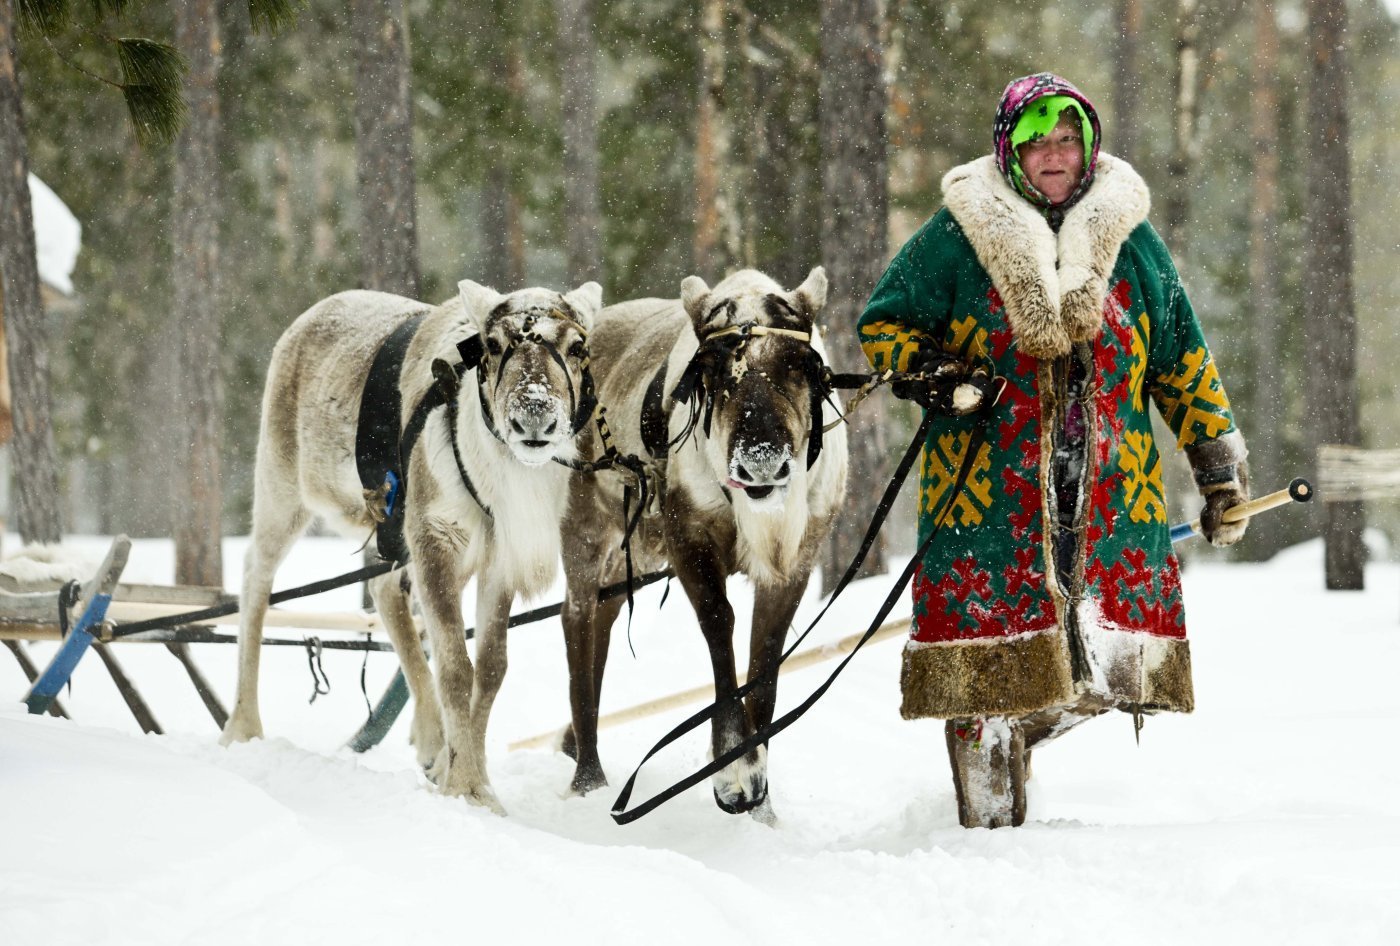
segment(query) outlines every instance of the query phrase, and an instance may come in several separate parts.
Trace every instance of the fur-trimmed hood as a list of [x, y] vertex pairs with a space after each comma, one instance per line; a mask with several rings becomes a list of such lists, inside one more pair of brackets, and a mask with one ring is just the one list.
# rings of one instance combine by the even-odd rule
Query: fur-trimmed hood
[[951, 170], [941, 181], [945, 204], [962, 229], [1003, 300], [1018, 349], [1036, 358], [1053, 358], [1068, 354], [1073, 343], [1092, 340], [1100, 331], [1108, 285], [1122, 243], [1147, 217], [1151, 198], [1145, 182], [1127, 162], [1100, 153], [1094, 184], [1066, 215], [1057, 235], [1040, 211], [1010, 188], [991, 154]]

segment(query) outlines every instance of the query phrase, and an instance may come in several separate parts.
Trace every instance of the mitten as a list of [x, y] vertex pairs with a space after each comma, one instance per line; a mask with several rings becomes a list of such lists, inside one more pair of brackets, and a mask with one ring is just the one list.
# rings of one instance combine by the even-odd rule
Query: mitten
[[1234, 482], [1208, 487], [1203, 491], [1205, 505], [1200, 514], [1201, 534], [1215, 547], [1225, 547], [1231, 545], [1244, 536], [1248, 524], [1248, 519], [1227, 523], [1223, 521], [1223, 515], [1229, 509], [1248, 501], [1248, 488]]
[[905, 377], [893, 382], [891, 388], [896, 396], [917, 402], [925, 409], [952, 416], [960, 416], [976, 412], [981, 408], [992, 380], [990, 373], [985, 367], [972, 365], [935, 349], [927, 351], [920, 350], [911, 357], [907, 369], [908, 373], [922, 375], [922, 377]]
[[1205, 503], [1200, 515], [1201, 533], [1213, 546], [1224, 547], [1234, 544], [1246, 533], [1248, 520], [1225, 523], [1222, 516], [1229, 509], [1248, 501], [1250, 497], [1246, 449], [1242, 435], [1234, 431], [1224, 437], [1187, 447], [1187, 455], [1193, 470], [1193, 477]]

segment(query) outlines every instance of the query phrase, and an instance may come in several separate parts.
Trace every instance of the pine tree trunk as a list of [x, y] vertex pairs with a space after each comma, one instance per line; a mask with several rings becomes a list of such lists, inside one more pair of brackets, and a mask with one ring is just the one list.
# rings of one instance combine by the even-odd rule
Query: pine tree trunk
[[[823, 0], [821, 7], [820, 137], [822, 146], [824, 209], [822, 224], [822, 256], [830, 284], [828, 302], [820, 320], [833, 369], [841, 373], [869, 369], [858, 344], [855, 326], [864, 302], [888, 262], [887, 146], [885, 120], [887, 95], [881, 37], [883, 5], [879, 0]], [[872, 515], [888, 468], [883, 405], [874, 397], [862, 406], [849, 430], [853, 484], [837, 522], [824, 559], [823, 579], [828, 591], [852, 559]], [[885, 570], [884, 543], [878, 543], [867, 560], [862, 574], [874, 574]]]
[[[1316, 314], [1309, 346], [1309, 404], [1315, 444], [1360, 445], [1359, 400], [1356, 372], [1356, 324], [1352, 276], [1353, 254], [1345, 4], [1332, 0], [1308, 0], [1310, 83], [1306, 141], [1310, 142], [1306, 207], [1307, 276], [1304, 285], [1306, 311]], [[1364, 585], [1364, 509], [1360, 502], [1326, 503], [1326, 584], [1329, 589], [1361, 589]]]
[[1189, 214], [1189, 185], [1198, 157], [1199, 100], [1201, 85], [1200, 17], [1198, 0], [1178, 0], [1175, 35], [1176, 39], [1172, 148], [1167, 165], [1167, 184], [1162, 219], [1162, 236], [1179, 263], [1183, 262], [1189, 245], [1184, 230]]
[[693, 261], [696, 272], [713, 284], [741, 257], [737, 202], [732, 153], [732, 136], [725, 108], [726, 88], [726, 0], [701, 0], [699, 41], [700, 79], [697, 102], [695, 153], [695, 230], [693, 240]]
[[219, 296], [219, 223], [221, 215], [221, 187], [219, 163], [222, 129], [218, 83], [222, 52], [217, 0], [191, 0], [176, 7], [177, 45], [191, 63], [185, 91], [191, 117], [179, 136], [175, 150], [172, 234], [174, 246], [172, 272], [179, 395], [173, 411], [180, 447], [172, 482], [177, 583], [222, 586], [221, 530], [222, 522], [221, 450], [223, 419], [223, 393], [219, 354], [221, 331], [221, 302]]
[[515, 12], [506, 7], [505, 0], [494, 0], [490, 18], [496, 39], [489, 54], [488, 71], [493, 88], [489, 108], [491, 121], [488, 141], [484, 143], [487, 156], [487, 168], [482, 196], [483, 282], [498, 291], [507, 292], [522, 288], [525, 282], [523, 226], [516, 176], [512, 171], [514, 142], [522, 127], [523, 66]]
[[353, 0], [352, 19], [356, 45], [355, 125], [358, 191], [361, 219], [361, 254], [363, 287], [419, 298], [421, 281], [416, 231], [411, 84], [407, 44], [407, 21], [403, 0]]
[[563, 149], [565, 237], [568, 284], [573, 287], [590, 280], [602, 281], [601, 220], [599, 205], [599, 169], [597, 127], [597, 46], [593, 31], [593, 0], [555, 0], [562, 98], [561, 131]]
[[1111, 153], [1131, 163], [1138, 162], [1137, 130], [1141, 120], [1139, 91], [1142, 78], [1142, 65], [1140, 61], [1140, 38], [1143, 16], [1143, 0], [1116, 0], [1117, 37], [1113, 47], [1114, 121]]
[[[1282, 349], [1278, 248], [1278, 177], [1281, 171], [1277, 143], [1279, 130], [1278, 69], [1279, 40], [1273, 0], [1252, 0], [1253, 44], [1250, 107], [1252, 173], [1250, 196], [1248, 264], [1250, 341], [1249, 384], [1242, 425], [1248, 442], [1255, 493], [1263, 492], [1283, 475], [1282, 446], [1286, 405], [1290, 388], [1285, 361], [1279, 356]], [[1279, 547], [1286, 519], [1260, 516], [1252, 523], [1243, 543], [1247, 556], [1263, 558]]]
[[22, 109], [13, 0], [0, 0], [0, 298], [3, 302], [14, 425], [13, 460], [16, 527], [25, 542], [58, 542], [62, 536], [56, 460], [52, 431], [47, 341], [40, 295], [31, 201], [28, 183], [28, 153]]

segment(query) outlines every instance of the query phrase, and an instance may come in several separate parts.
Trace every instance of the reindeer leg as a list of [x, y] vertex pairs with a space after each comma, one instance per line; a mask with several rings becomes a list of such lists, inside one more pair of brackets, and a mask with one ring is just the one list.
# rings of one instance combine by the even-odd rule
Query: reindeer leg
[[245, 557], [243, 582], [239, 601], [240, 611], [238, 682], [234, 708], [223, 729], [220, 740], [223, 746], [264, 736], [258, 701], [258, 683], [263, 625], [276, 570], [293, 543], [308, 523], [310, 515], [296, 492], [295, 479], [273, 474], [257, 477], [259, 492], [255, 506], [251, 541]]
[[462, 624], [460, 597], [466, 578], [457, 568], [458, 553], [449, 543], [434, 537], [422, 537], [413, 542], [412, 554], [416, 563], [417, 585], [435, 661], [438, 697], [442, 712], [445, 742], [429, 774], [444, 794], [466, 798], [470, 802], [501, 811], [494, 798], [486, 799], [478, 793], [485, 779], [482, 764], [471, 743], [471, 708], [474, 680], [474, 669], [468, 652]]
[[514, 595], [514, 588], [487, 575], [479, 578], [476, 623], [476, 673], [470, 704], [470, 727], [471, 749], [478, 762], [479, 778], [472, 791], [473, 798], [502, 814], [505, 814], [489, 783], [489, 774], [486, 764], [485, 736], [492, 706], [507, 671], [507, 626]]
[[[746, 713], [736, 694], [738, 688], [733, 647], [734, 612], [725, 592], [726, 573], [713, 551], [714, 545], [686, 544], [677, 546], [671, 557], [679, 579], [693, 607], [710, 652], [715, 684], [716, 709], [712, 726], [712, 752], [717, 758], [737, 745], [752, 732]], [[762, 760], [765, 752], [760, 748], [715, 774], [712, 780], [717, 805], [726, 812], [736, 814], [750, 810], [762, 801], [768, 790]]]
[[414, 701], [414, 712], [409, 741], [415, 746], [418, 764], [426, 770], [432, 766], [444, 744], [441, 713], [431, 671], [412, 618], [409, 593], [404, 584], [404, 573], [392, 572], [373, 579], [366, 584], [376, 609], [382, 617], [404, 672], [404, 676]]
[[[746, 709], [751, 726], [755, 732], [770, 724], [774, 716], [777, 688], [777, 672], [789, 628], [807, 583], [807, 576], [804, 572], [799, 578], [782, 585], [758, 589], [755, 598], [751, 630], [748, 680], [762, 679], [766, 681], [751, 692], [746, 701]], [[751, 813], [756, 820], [771, 825], [776, 823], [770, 796], [766, 794], [762, 801]], [[766, 785], [766, 744], [760, 754], [756, 751], [753, 762], [762, 774]]]
[[[561, 616], [569, 675], [569, 691], [571, 722], [563, 737], [562, 750], [577, 762], [570, 788], [570, 793], [582, 795], [607, 783], [597, 755], [597, 719], [598, 713], [595, 650], [595, 616], [597, 609], [597, 590], [601, 585], [600, 573], [596, 567], [596, 549], [583, 550], [567, 547], [566, 560], [579, 565], [566, 571], [568, 581], [564, 606]], [[585, 540], [582, 545], [593, 545]]]

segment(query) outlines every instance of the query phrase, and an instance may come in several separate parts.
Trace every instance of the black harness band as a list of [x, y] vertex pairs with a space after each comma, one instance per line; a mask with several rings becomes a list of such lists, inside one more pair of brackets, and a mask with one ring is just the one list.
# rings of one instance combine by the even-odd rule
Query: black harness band
[[[383, 491], [383, 517], [375, 527], [378, 554], [385, 560], [402, 563], [407, 561], [408, 552], [403, 535], [404, 518], [402, 497], [406, 496], [407, 470], [401, 451], [400, 427], [402, 410], [401, 373], [407, 350], [426, 314], [419, 312], [402, 322], [382, 343], [372, 362], [364, 385], [357, 424], [355, 453], [357, 470], [363, 489], [372, 492]], [[419, 419], [421, 404], [414, 417], [420, 427], [426, 415]]]
[[[953, 487], [934, 524], [888, 594], [864, 635], [823, 683], [796, 708], [767, 725], [688, 776], [628, 811], [627, 807], [640, 769], [658, 752], [714, 716], [722, 703], [718, 700], [684, 720], [658, 741], [643, 757], [617, 797], [610, 814], [619, 826], [639, 819], [672, 798], [733, 763], [794, 723], [823, 695], [863, 645], [874, 635], [898, 600], [947, 519], [987, 438], [988, 415], [1004, 390], [1004, 383], [995, 396], [987, 399], [979, 410], [979, 422], [970, 431], [968, 445]], [[725, 699], [736, 703], [762, 684], [775, 684], [780, 665], [794, 653], [857, 574], [884, 523], [908, 475], [923, 448], [936, 413], [927, 411], [880, 501], [860, 547], [821, 611], [783, 654], [771, 676], [752, 678]], [[754, 799], [749, 808], [756, 807], [763, 799]]]

